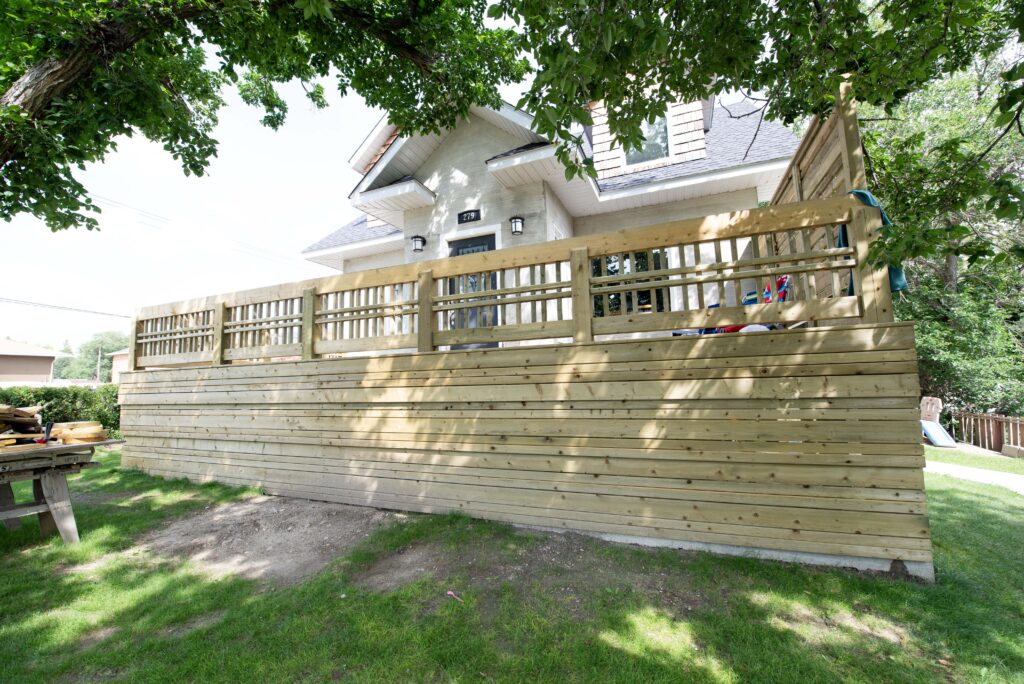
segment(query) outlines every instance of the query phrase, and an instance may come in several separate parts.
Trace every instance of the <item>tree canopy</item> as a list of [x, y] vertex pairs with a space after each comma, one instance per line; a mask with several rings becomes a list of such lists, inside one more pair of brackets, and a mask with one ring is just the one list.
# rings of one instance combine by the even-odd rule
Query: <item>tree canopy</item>
[[[590, 123], [589, 101], [605, 101], [611, 130], [628, 149], [642, 143], [641, 124], [664, 112], [669, 101], [700, 98], [725, 89], [761, 94], [762, 115], [792, 122], [810, 113], [828, 114], [845, 73], [858, 100], [890, 110], [917, 89], [999, 50], [1024, 30], [1024, 7], [999, 0], [812, 0], [738, 0], [729, 4], [704, 0], [589, 2], [558, 0], [500, 0], [489, 8], [486, 0], [117, 0], [51, 1], [7, 0], [0, 35], [0, 217], [30, 211], [54, 229], [96, 226], [88, 194], [72, 174], [75, 168], [104, 157], [119, 136], [139, 133], [164, 145], [188, 173], [202, 174], [217, 147], [212, 135], [224, 87], [235, 85], [245, 101], [262, 107], [264, 124], [279, 127], [288, 111], [274, 84], [301, 79], [314, 105], [325, 106], [324, 80], [333, 79], [342, 93], [354, 91], [388, 112], [391, 121], [410, 133], [452, 126], [473, 104], [497, 105], [499, 85], [521, 81], [532, 68], [534, 77], [520, 105], [535, 114], [537, 131], [560, 142], [559, 155], [574, 173], [588, 169], [588, 162], [571, 155], [580, 126]], [[1003, 130], [1020, 129], [1024, 95], [1024, 64], [1008, 64], [1000, 79], [992, 117]], [[1020, 208], [1008, 199], [1003, 210]]]
[[906, 98], [890, 115], [878, 108], [862, 107], [860, 112], [870, 188], [881, 198], [897, 227], [877, 245], [885, 252], [890, 250], [907, 257], [903, 263], [911, 289], [894, 297], [897, 320], [915, 320], [919, 376], [923, 394], [941, 397], [948, 411], [1000, 412], [1019, 416], [1024, 407], [1024, 264], [1008, 257], [1024, 245], [1021, 216], [1007, 216], [992, 199], [1000, 195], [999, 186], [1024, 174], [1024, 136], [1003, 136], [992, 114], [1001, 86], [1000, 74], [1020, 56], [1012, 48], [986, 58], [976, 59], [964, 70], [937, 80]]
[[[100, 382], [111, 382], [112, 359], [108, 354], [128, 347], [130, 343], [129, 337], [121, 332], [109, 331], [95, 334], [92, 338], [80, 346], [76, 355], [57, 359], [54, 364], [53, 374], [55, 379], [75, 379], [96, 380]], [[66, 342], [63, 351], [70, 352], [70, 347]], [[99, 369], [99, 377], [96, 376]]]

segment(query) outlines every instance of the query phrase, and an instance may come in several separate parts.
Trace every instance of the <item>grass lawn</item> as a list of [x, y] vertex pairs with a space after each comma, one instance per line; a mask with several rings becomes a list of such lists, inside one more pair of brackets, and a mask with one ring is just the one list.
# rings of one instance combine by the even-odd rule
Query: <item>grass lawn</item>
[[1024, 459], [995, 455], [978, 454], [957, 449], [941, 448], [929, 446], [925, 446], [925, 455], [928, 460], [979, 468], [1015, 474], [1024, 475]]
[[[248, 496], [252, 492], [157, 479], [118, 470], [118, 457], [112, 454], [71, 483], [83, 544], [68, 549], [55, 540], [40, 542], [34, 521], [15, 534], [0, 529], [0, 682], [122, 681], [591, 682], [1024, 681], [1024, 499], [997, 488], [929, 475], [928, 490], [939, 583], [931, 585], [767, 562], [613, 545], [573, 535], [553, 536], [455, 516], [414, 516], [376, 531], [357, 548], [305, 583], [281, 588], [237, 578], [213, 579], [188, 562], [125, 551], [146, 530], [209, 505]], [[424, 554], [448, 560], [443, 573], [414, 572], [382, 589], [393, 569]], [[463, 602], [445, 596], [451, 589]]]

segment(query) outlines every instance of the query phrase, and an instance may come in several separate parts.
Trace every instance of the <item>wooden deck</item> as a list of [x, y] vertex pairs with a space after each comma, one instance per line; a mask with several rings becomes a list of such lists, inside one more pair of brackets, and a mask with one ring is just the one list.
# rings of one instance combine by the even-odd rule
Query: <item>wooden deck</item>
[[[273, 493], [417, 511], [460, 511], [486, 518], [736, 553], [881, 569], [898, 560], [919, 576], [932, 576], [918, 415], [918, 384], [912, 325], [893, 323], [886, 271], [866, 265], [867, 249], [881, 223], [879, 213], [844, 195], [861, 165], [849, 138], [849, 110], [841, 108], [829, 121], [814, 125], [772, 207], [313, 280], [146, 308], [139, 313], [131, 348], [133, 372], [121, 376], [124, 463], [156, 474], [261, 486]], [[701, 329], [769, 322], [784, 328], [772, 332], [696, 335]], [[846, 226], [850, 247], [838, 247], [840, 226]], [[466, 344], [498, 344], [500, 348], [460, 350]], [[813, 186], [813, 200], [799, 194]]]

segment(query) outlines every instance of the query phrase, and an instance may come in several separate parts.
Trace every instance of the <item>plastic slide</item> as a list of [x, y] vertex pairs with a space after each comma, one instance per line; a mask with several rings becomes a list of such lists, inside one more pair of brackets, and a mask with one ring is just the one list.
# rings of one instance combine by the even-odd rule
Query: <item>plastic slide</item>
[[922, 431], [927, 440], [934, 446], [939, 447], [955, 448], [957, 446], [955, 441], [948, 433], [938, 422], [921, 420]]

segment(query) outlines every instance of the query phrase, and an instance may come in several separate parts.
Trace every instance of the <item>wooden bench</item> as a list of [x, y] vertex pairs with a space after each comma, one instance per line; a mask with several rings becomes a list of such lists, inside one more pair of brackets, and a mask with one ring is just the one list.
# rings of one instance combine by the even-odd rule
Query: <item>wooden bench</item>
[[[13, 530], [20, 528], [20, 518], [31, 515], [38, 515], [41, 535], [45, 537], [58, 531], [65, 544], [78, 544], [79, 538], [70, 498], [67, 476], [98, 464], [92, 462], [95, 447], [124, 443], [119, 440], [107, 440], [101, 442], [84, 444], [40, 446], [34, 449], [12, 451], [7, 453], [0, 449], [0, 518], [8, 529]], [[16, 504], [11, 482], [30, 479], [33, 483], [33, 502]]]

